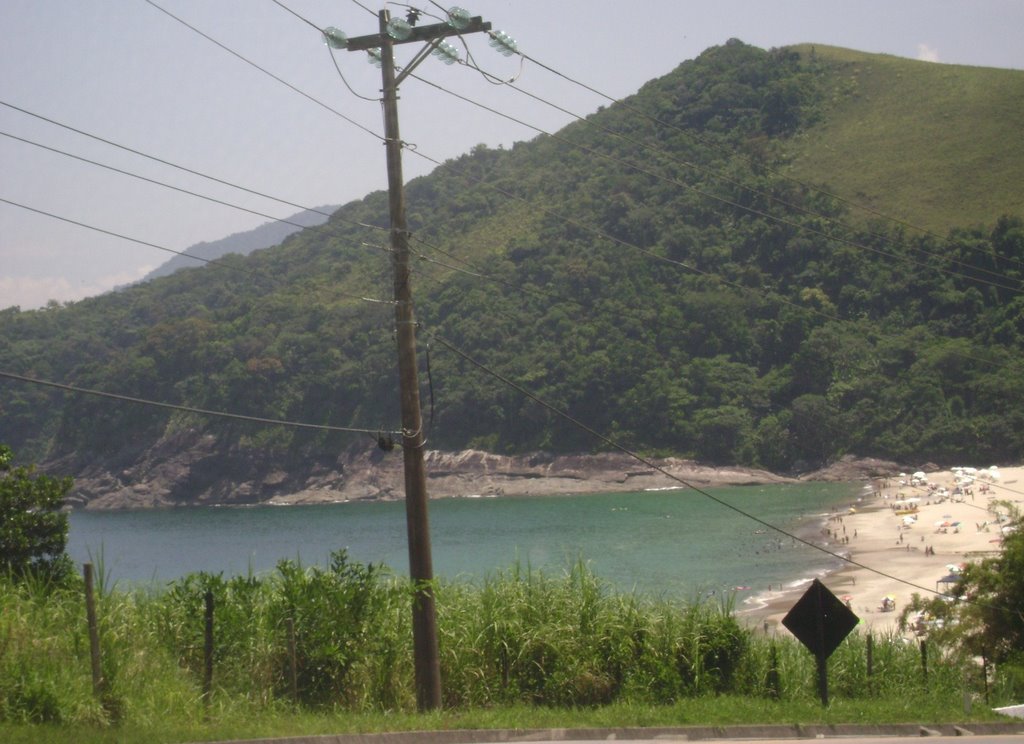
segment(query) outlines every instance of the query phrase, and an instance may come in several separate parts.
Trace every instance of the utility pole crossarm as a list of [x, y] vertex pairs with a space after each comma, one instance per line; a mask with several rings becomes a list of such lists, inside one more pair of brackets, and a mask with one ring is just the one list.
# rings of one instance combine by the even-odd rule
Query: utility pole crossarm
[[491, 31], [491, 22], [484, 22], [480, 16], [469, 19], [469, 23], [465, 28], [457, 29], [446, 23], [440, 23], [413, 27], [411, 35], [402, 41], [380, 33], [367, 35], [348, 39], [345, 48], [349, 51], [364, 51], [384, 45], [385, 36], [389, 44], [400, 44], [416, 42], [423, 42], [476, 32]]

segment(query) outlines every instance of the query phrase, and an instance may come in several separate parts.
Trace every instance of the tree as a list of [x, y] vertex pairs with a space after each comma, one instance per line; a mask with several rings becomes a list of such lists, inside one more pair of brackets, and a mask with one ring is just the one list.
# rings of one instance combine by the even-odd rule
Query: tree
[[70, 571], [70, 561], [65, 552], [68, 530], [68, 517], [61, 510], [64, 498], [74, 484], [70, 477], [58, 478], [35, 474], [35, 467], [12, 467], [13, 453], [7, 445], [0, 445], [0, 569], [16, 577], [33, 574], [55, 579], [63, 578]]
[[1011, 513], [1010, 529], [1005, 535], [1002, 549], [998, 556], [970, 564], [965, 569], [962, 581], [957, 585], [957, 594], [968, 599], [962, 618], [969, 629], [967, 640], [975, 653], [983, 654], [997, 663], [1008, 662], [1018, 665], [1024, 663], [1024, 534], [1021, 530], [1021, 516], [1011, 504], [1007, 504]]

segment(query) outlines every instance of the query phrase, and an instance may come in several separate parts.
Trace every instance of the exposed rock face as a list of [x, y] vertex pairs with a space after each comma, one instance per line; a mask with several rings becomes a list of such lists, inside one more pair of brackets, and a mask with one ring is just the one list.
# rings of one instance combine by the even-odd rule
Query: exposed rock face
[[[77, 463], [67, 459], [46, 464], [46, 470], [74, 475], [75, 487], [68, 499], [71, 505], [95, 509], [137, 508], [213, 504], [235, 505], [265, 503], [281, 504], [400, 498], [405, 494], [402, 450], [386, 452], [371, 446], [354, 447], [332, 460], [285, 461], [255, 450], [223, 450], [212, 435], [183, 433], [166, 439], [121, 467], [105, 463]], [[654, 468], [622, 453], [587, 455], [553, 455], [540, 453], [507, 457], [475, 450], [450, 452], [426, 451], [427, 492], [431, 498], [480, 495], [537, 495], [659, 488], [789, 482], [794, 480], [756, 469], [703, 467], [689, 460], [669, 458], [652, 461]]]
[[[873, 458], [858, 458], [847, 454], [835, 462], [823, 468], [802, 475], [801, 480], [840, 482], [849, 482], [896, 476], [901, 472], [907, 472], [918, 469], [904, 464]], [[938, 466], [932, 465], [930, 471], [939, 470]]]

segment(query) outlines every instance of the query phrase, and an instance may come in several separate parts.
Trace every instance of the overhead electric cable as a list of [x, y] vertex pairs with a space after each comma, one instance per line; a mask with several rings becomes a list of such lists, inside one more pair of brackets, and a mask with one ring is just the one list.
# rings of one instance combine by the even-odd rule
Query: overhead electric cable
[[[363, 100], [375, 102], [380, 102], [380, 98], [365, 96], [355, 91], [348, 82], [343, 73], [329, 45], [325, 45], [337, 73], [342, 82], [352, 95]], [[303, 22], [315, 29], [322, 35], [326, 35], [325, 29], [302, 15], [279, 0], [270, 0], [272, 2]]]
[[[704, 191], [686, 183], [657, 174], [615, 157], [609, 156], [587, 147], [573, 143], [558, 135], [553, 134], [444, 88], [419, 76], [411, 75], [422, 82], [441, 91], [526, 127], [560, 140], [583, 150], [680, 187], [721, 202], [727, 205], [826, 239], [844, 243], [853, 247], [874, 252], [884, 256], [912, 263], [922, 268], [931, 269], [954, 276], [1003, 289], [1024, 294], [1024, 289], [976, 280], [945, 268], [937, 267], [879, 249], [864, 245], [840, 236], [832, 236], [822, 231], [758, 210], [739, 204], [733, 201]], [[172, 17], [229, 52], [248, 62], [244, 57], [169, 13]], [[294, 89], [291, 85], [260, 67], [253, 65], [274, 79]], [[151, 0], [144, 0], [162, 10]], [[418, 153], [414, 147], [411, 152]]]
[[95, 226], [76, 220], [0, 197], [0, 202], [71, 224], [114, 237], [177, 255], [196, 259], [208, 264], [214, 264], [225, 265], [216, 259], [208, 259], [196, 256], [192, 256], [182, 251], [178, 251], [170, 248]]
[[[569, 82], [622, 107], [626, 110], [654, 123], [682, 134], [703, 145], [731, 155], [735, 153], [689, 129], [683, 128], [655, 117], [631, 105], [623, 99], [618, 99], [557, 70], [522, 52], [517, 50], [522, 57], [543, 69]], [[775, 176], [835, 200], [852, 208], [889, 222], [911, 229], [939, 240], [946, 240], [942, 236], [928, 229], [851, 200], [821, 187], [813, 185], [760, 163], [755, 163], [750, 157], [738, 155], [749, 163], [765, 170]], [[999, 256], [991, 251], [980, 251], [990, 257], [1024, 267], [1024, 263], [1010, 257]]]
[[[864, 250], [868, 250], [898, 260], [908, 261], [922, 268], [930, 268], [948, 274], [960, 277], [968, 281], [974, 281], [977, 283], [984, 284], [1014, 292], [1024, 293], [1024, 289], [1004, 285], [993, 282], [988, 282], [973, 278], [945, 268], [932, 266], [928, 264], [917, 261], [909, 257], [903, 257], [880, 249], [867, 246], [839, 236], [831, 236], [821, 231], [778, 217], [774, 215], [739, 204], [731, 200], [706, 192], [691, 185], [679, 181], [675, 179], [670, 179], [655, 173], [646, 170], [626, 161], [602, 154], [590, 148], [569, 142], [569, 144], [610, 160], [619, 164], [636, 169], [641, 172], [690, 190], [703, 196], [720, 201], [734, 208], [746, 211], [773, 221], [779, 222], [801, 231], [809, 232], [829, 240], [833, 240], [844, 243], [853, 247]], [[555, 138], [565, 141], [564, 138], [554, 135], [534, 126], [515, 118], [448, 90], [436, 84], [426, 80], [418, 76], [412, 75], [417, 79], [442, 91], [491, 112], [509, 119], [514, 122]], [[522, 55], [526, 58], [545, 68], [560, 75], [562, 74], [524, 55]], [[291, 11], [305, 22], [314, 27], [320, 29], [317, 25], [306, 19]], [[594, 90], [587, 86], [563, 75], [568, 80], [576, 84], [581, 85], [589, 90]], [[245, 58], [232, 51], [219, 42], [214, 42], [244, 60]], [[614, 102], [618, 103], [618, 100], [604, 95], [595, 90], [594, 92], [605, 97]], [[274, 79], [284, 82], [283, 80], [271, 74]], [[977, 267], [971, 267], [984, 272], [991, 273], [983, 269], [977, 269]], [[200, 32], [196, 31], [207, 38], [211, 38]], [[442, 7], [435, 2], [434, 4], [439, 8]], [[813, 188], [805, 184], [801, 184], [808, 188]], [[145, 1], [155, 5], [151, 0]], [[800, 182], [790, 178], [795, 182], [800, 183]]]
[[[330, 233], [334, 228], [328, 223], [317, 225], [306, 225], [284, 218], [278, 218], [246, 207], [175, 186], [128, 171], [111, 166], [4, 132], [0, 130], [0, 135], [68, 157], [124, 175], [198, 198], [269, 219], [274, 222], [286, 224], [296, 227], [303, 231], [322, 232]], [[206, 259], [187, 253], [178, 253], [184, 257], [216, 264], [216, 260]], [[360, 299], [372, 302], [384, 302], [362, 297]], [[323, 214], [318, 210], [308, 210]], [[364, 226], [361, 222], [357, 225]]]
[[363, 100], [380, 103], [381, 99], [377, 97], [366, 96], [355, 91], [348, 82], [331, 48], [327, 46], [327, 52], [340, 79], [350, 93], [352, 95]]
[[[264, 198], [302, 210], [316, 213], [331, 218], [333, 214], [296, 203], [219, 178], [161, 158], [82, 130], [20, 107], [0, 99], [1, 105], [37, 119], [102, 143], [167, 166], [247, 193]], [[341, 217], [335, 217], [353, 225], [375, 230], [385, 231], [389, 228], [346, 219]]]
[[[60, 215], [0, 197], [0, 202], [70, 224], [141, 245], [170, 253], [207, 264], [255, 275], [256, 271], [248, 268], [227, 263], [219, 259], [210, 259], [176, 250], [147, 241], [136, 238]], [[338, 295], [370, 303], [394, 305], [394, 300], [382, 300], [336, 291]]]
[[[837, 218], [791, 202], [770, 192], [756, 188], [707, 166], [680, 158], [663, 147], [646, 142], [597, 124], [594, 120], [571, 111], [556, 103], [547, 100], [509, 81], [508, 87], [536, 101], [574, 118], [584, 126], [591, 127], [634, 146], [663, 157], [673, 164], [689, 168], [768, 200], [797, 213], [820, 218], [831, 225], [855, 232], [859, 229]], [[961, 261], [921, 247], [901, 243], [901, 247], [921, 253], [931, 258], [948, 261], [956, 266], [1003, 280], [1008, 278], [1001, 273]], [[890, 242], [889, 237], [868, 231], [871, 237]], [[464, 62], [462, 64], [482, 72], [479, 68]], [[1017, 283], [1024, 287], [1024, 278]], [[757, 168], [766, 168], [758, 163]]]
[[163, 8], [153, 0], [143, 0], [145, 2], [232, 55], [272, 78], [290, 89], [334, 114], [368, 134], [383, 142], [385, 138], [379, 134], [295, 86], [254, 62], [177, 16]]
[[574, 142], [559, 134], [547, 132], [541, 128], [450, 90], [414, 74], [410, 76], [423, 83], [465, 102], [526, 127], [595, 156], [697, 194], [750, 214], [829, 240], [845, 244], [851, 247], [869, 251], [890, 258], [910, 263], [920, 268], [936, 271], [969, 281], [1024, 295], [1024, 288], [1011, 286], [973, 278], [955, 271], [920, 261], [908, 256], [902, 256], [876, 247], [868, 246], [838, 235], [830, 235], [822, 230], [742, 204], [699, 188], [691, 184], [655, 172], [620, 158]]
[[324, 31], [318, 25], [303, 16], [299, 13], [278, 0], [270, 0], [274, 3], [303, 22], [309, 25], [321, 33]]
[[352, 0], [353, 3], [368, 13], [377, 18], [377, 13], [368, 7], [358, 0]]
[[106, 164], [5, 132], [0, 130], [0, 135], [27, 144], [98, 167], [188, 195], [268, 219], [272, 221], [287, 224], [304, 230], [319, 226], [304, 225], [285, 218], [280, 218], [239, 205], [170, 184]]
[[[826, 196], [846, 205], [930, 236], [941, 241], [943, 237], [929, 230], [855, 202], [817, 186], [812, 185], [760, 163], [756, 163], [750, 158], [734, 152], [692, 131], [654, 117], [622, 100], [616, 98], [557, 70], [524, 53], [517, 48], [515, 52], [524, 60], [532, 62], [539, 67], [565, 80], [613, 103], [657, 125], [676, 131], [705, 146], [725, 153], [730, 156], [736, 155], [751, 164], [789, 182]], [[981, 251], [985, 256], [1024, 267], [1024, 263], [1010, 257], [1000, 256], [991, 251]], [[429, 1], [442, 12], [444, 7], [434, 0]], [[551, 103], [538, 98], [544, 103], [560, 108]], [[476, 67], [483, 74], [489, 74]], [[973, 266], [976, 270], [987, 271]], [[522, 90], [513, 85], [515, 89]], [[567, 111], [570, 115], [577, 116]]]
[[[490, 188], [503, 195], [520, 201], [543, 213], [572, 226], [613, 243], [630, 248], [661, 262], [713, 280], [721, 284], [745, 293], [756, 294], [828, 320], [842, 323], [849, 322], [842, 318], [812, 306], [799, 303], [775, 292], [769, 292], [759, 287], [751, 287], [732, 281], [715, 273], [704, 270], [682, 261], [664, 256], [574, 219], [561, 214], [541, 205], [534, 204], [525, 198], [503, 189], [487, 181], [459, 171], [449, 163], [436, 160], [419, 151], [414, 151], [415, 154], [439, 166], [452, 169], [461, 176]], [[968, 358], [994, 366], [1002, 366], [995, 362], [977, 356], [968, 356]], [[412, 239], [418, 239], [414, 234]]]
[[943, 597], [949, 596], [928, 587], [923, 586], [861, 563], [845, 555], [831, 551], [824, 547], [790, 532], [748, 512], [704, 490], [692, 483], [672, 473], [651, 460], [635, 452], [593, 429], [575, 417], [551, 404], [512, 380], [480, 362], [439, 335], [428, 330], [429, 337], [473, 366], [496, 379], [547, 410], [620, 452], [708, 499], [776, 532], [848, 564], [910, 587]]
[[198, 414], [206, 416], [234, 419], [263, 424], [276, 425], [296, 428], [377, 435], [381, 429], [367, 429], [300, 422], [278, 419], [274, 419], [199, 408], [157, 401], [65, 384], [41, 379], [0, 370], [0, 377], [75, 393], [100, 397], [142, 405]]

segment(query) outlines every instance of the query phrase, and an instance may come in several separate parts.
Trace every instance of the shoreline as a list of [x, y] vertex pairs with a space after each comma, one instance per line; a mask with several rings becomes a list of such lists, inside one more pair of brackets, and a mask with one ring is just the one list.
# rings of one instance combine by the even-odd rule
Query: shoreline
[[[913, 635], [913, 631], [899, 629], [900, 614], [915, 594], [925, 597], [939, 593], [950, 586], [961, 564], [998, 554], [1001, 548], [1001, 533], [997, 515], [989, 509], [992, 501], [1009, 501], [1024, 505], [1024, 496], [1016, 484], [1024, 484], [1024, 465], [993, 471], [979, 470], [972, 484], [961, 486], [962, 494], [955, 494], [957, 475], [951, 470], [925, 473], [922, 483], [908, 475], [874, 479], [844, 512], [835, 512], [817, 526], [819, 540], [810, 540], [838, 555], [846, 555], [849, 562], [833, 570], [823, 569], [817, 577], [834, 594], [844, 600], [861, 621], [859, 629], [877, 634]], [[746, 603], [759, 603], [757, 607], [737, 608], [736, 616], [767, 635], [790, 632], [782, 625], [782, 620], [806, 589], [813, 577], [793, 581], [781, 588], [749, 598]], [[883, 610], [882, 599], [891, 596], [895, 608]], [[893, 507], [899, 503], [901, 514]]]

